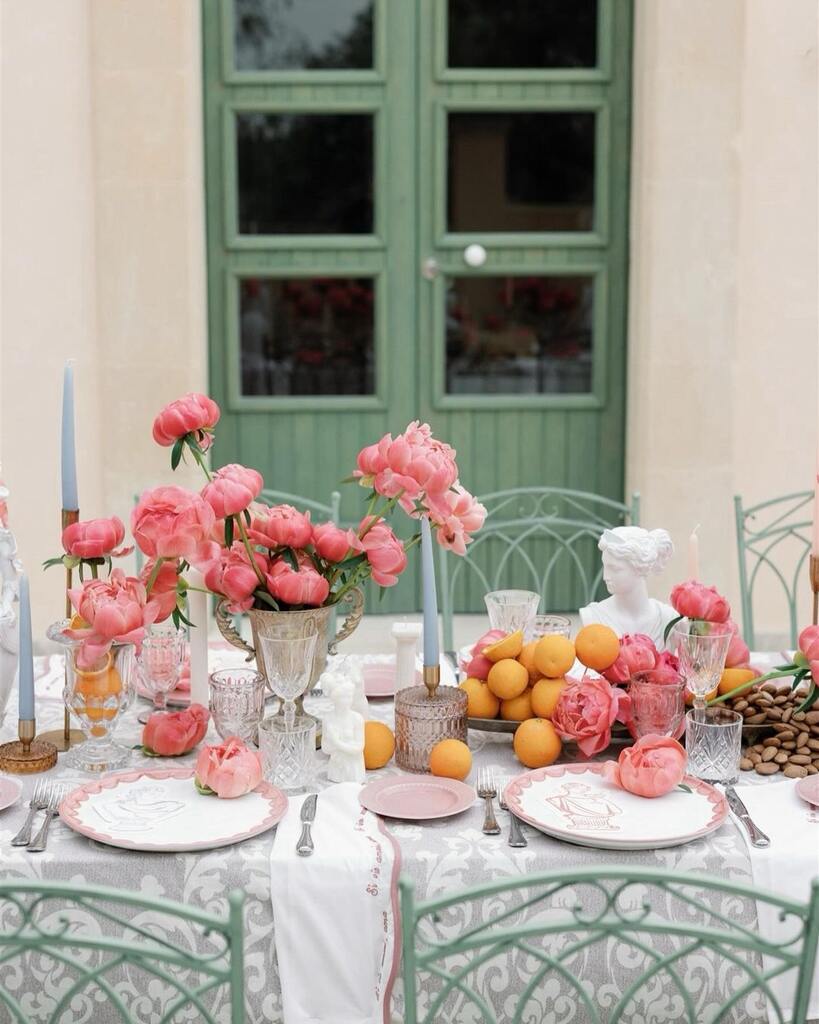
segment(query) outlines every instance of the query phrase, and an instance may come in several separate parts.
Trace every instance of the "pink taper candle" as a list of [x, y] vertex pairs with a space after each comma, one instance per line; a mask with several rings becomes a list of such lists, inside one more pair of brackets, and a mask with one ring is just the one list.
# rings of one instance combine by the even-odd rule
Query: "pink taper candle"
[[696, 581], [699, 577], [699, 542], [697, 532], [699, 528], [699, 524], [696, 525], [689, 538], [688, 551], [688, 578]]

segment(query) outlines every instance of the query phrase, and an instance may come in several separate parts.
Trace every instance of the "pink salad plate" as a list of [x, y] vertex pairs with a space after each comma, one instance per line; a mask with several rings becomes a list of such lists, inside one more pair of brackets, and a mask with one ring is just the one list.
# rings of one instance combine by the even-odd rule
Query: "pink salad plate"
[[394, 697], [396, 692], [396, 667], [394, 663], [384, 663], [382, 664], [370, 664], [363, 666], [362, 671], [365, 697], [370, 698], [387, 698]]
[[798, 780], [795, 788], [798, 795], [808, 803], [819, 808], [819, 775], [813, 775]]
[[22, 781], [16, 778], [7, 776], [0, 776], [0, 811], [1, 811], [15, 804], [19, 799], [23, 790], [23, 786]]
[[680, 845], [702, 837], [719, 828], [728, 816], [728, 808], [724, 795], [708, 783], [686, 775], [681, 786], [664, 796], [652, 799], [640, 797], [620, 789], [603, 779], [601, 762], [549, 766], [521, 774], [507, 785], [504, 796], [510, 811], [547, 835], [582, 846], [612, 850], [634, 850], [655, 849]]
[[264, 781], [252, 792], [236, 799], [221, 799], [200, 794], [193, 783], [194, 770], [189, 767], [121, 772], [80, 786], [65, 797], [60, 806], [60, 815], [64, 823], [79, 833], [101, 843], [126, 849], [153, 852], [178, 852], [213, 849], [233, 844], [261, 834], [274, 827], [286, 813], [289, 800], [281, 790]]
[[474, 788], [456, 780], [429, 776], [394, 775], [377, 780], [363, 788], [359, 798], [363, 807], [381, 816], [409, 820], [431, 820], [443, 818], [463, 812], [474, 804], [476, 797]]

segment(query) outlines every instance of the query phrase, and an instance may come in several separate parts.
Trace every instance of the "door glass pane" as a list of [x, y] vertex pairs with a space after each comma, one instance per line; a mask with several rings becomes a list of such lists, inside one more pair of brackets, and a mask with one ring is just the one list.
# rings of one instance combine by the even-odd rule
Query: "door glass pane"
[[278, 114], [247, 112], [236, 115], [239, 231], [243, 234], [286, 234], [371, 233], [373, 228], [373, 117], [369, 114]]
[[374, 282], [372, 278], [300, 278], [243, 278], [240, 283], [240, 334], [242, 395], [365, 395], [374, 393]]
[[597, 62], [597, 0], [448, 0], [448, 63], [451, 68], [535, 68], [594, 67]]
[[471, 276], [450, 278], [447, 283], [445, 316], [446, 334], [446, 389], [448, 394], [523, 394], [586, 393], [591, 390], [593, 301], [593, 279], [589, 276]]
[[449, 112], [448, 117], [448, 205], [447, 226], [449, 231], [490, 231], [527, 232], [588, 231], [594, 226], [595, 113], [589, 112], [498, 112]]
[[233, 0], [235, 68], [241, 71], [258, 71], [336, 68], [371, 68], [373, 64], [373, 0]]

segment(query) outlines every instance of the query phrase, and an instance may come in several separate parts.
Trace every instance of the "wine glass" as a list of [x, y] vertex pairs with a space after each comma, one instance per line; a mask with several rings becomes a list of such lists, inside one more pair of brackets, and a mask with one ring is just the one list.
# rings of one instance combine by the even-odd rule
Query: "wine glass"
[[685, 681], [681, 675], [671, 669], [665, 668], [658, 670], [647, 670], [634, 673], [629, 681], [628, 692], [631, 699], [631, 728], [636, 738], [651, 734], [676, 738], [681, 735], [685, 708], [684, 694]]
[[491, 628], [502, 630], [507, 634], [519, 630], [526, 631], [531, 624], [537, 611], [540, 599], [537, 593], [524, 590], [511, 589], [489, 592], [484, 597]]
[[694, 620], [677, 623], [671, 632], [670, 645], [678, 657], [681, 671], [688, 689], [694, 695], [694, 708], [701, 709], [706, 708], [706, 696], [718, 686], [733, 633], [728, 625]]
[[[184, 654], [186, 637], [183, 630], [175, 628], [171, 631], [160, 628], [152, 627], [151, 631], [143, 640], [138, 658], [143, 687], [153, 699], [153, 711], [164, 712], [167, 708], [167, 696], [178, 684]], [[137, 717], [139, 722], [144, 724], [152, 712], [144, 712]]]
[[296, 714], [295, 700], [305, 692], [309, 685], [318, 633], [314, 633], [304, 637], [280, 639], [272, 637], [259, 637], [266, 678], [272, 692], [282, 700], [285, 728], [292, 729], [294, 725]]

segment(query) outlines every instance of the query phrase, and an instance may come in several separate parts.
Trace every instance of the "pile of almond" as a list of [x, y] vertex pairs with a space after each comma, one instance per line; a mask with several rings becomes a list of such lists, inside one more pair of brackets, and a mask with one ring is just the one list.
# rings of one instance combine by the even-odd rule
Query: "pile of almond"
[[727, 704], [743, 715], [746, 726], [755, 726], [764, 733], [768, 729], [772, 732], [743, 750], [740, 768], [746, 771], [754, 770], [761, 775], [772, 775], [782, 771], [788, 778], [801, 778], [819, 773], [819, 703], [809, 710], [800, 712], [797, 709], [805, 699], [806, 692], [803, 687], [795, 692], [769, 681], [740, 695]]

